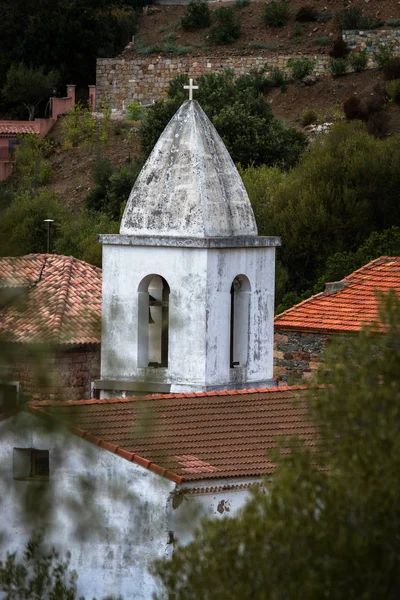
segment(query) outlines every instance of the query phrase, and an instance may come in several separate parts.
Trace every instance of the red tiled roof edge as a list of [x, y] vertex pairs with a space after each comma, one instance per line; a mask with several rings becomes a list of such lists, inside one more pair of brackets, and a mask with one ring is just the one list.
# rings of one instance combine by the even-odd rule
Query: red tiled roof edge
[[[278, 327], [282, 327], [282, 329], [307, 330], [307, 327], [303, 327], [295, 325], [286, 325], [288, 324], [279, 325], [279, 320], [293, 311], [299, 309], [297, 308], [315, 299], [325, 295], [325, 291], [322, 291], [307, 298], [282, 312], [274, 317], [274, 324]], [[346, 276], [341, 280], [351, 284], [351, 280], [354, 276], [371, 268], [378, 262], [386, 262], [392, 260], [398, 257], [380, 256]], [[342, 330], [326, 329], [322, 328], [317, 331], [331, 333]], [[308, 329], [315, 331], [316, 327], [311, 327]]]
[[[74, 434], [127, 460], [135, 463], [178, 484], [182, 483], [184, 478], [132, 452], [123, 449], [114, 444], [105, 441], [91, 434], [87, 431], [79, 428], [72, 425], [64, 424]], [[39, 417], [51, 420], [55, 419], [43, 410], [31, 404], [27, 408], [28, 412]]]
[[63, 406], [103, 404], [122, 403], [131, 402], [135, 400], [140, 401], [146, 400], [175, 399], [195, 397], [223, 396], [230, 395], [244, 395], [248, 394], [290, 391], [310, 389], [310, 385], [305, 385], [281, 386], [277, 386], [265, 388], [258, 388], [234, 390], [220, 390], [189, 393], [153, 394], [145, 396], [132, 396], [124, 398], [98, 399], [95, 398], [87, 400], [73, 400], [61, 402], [45, 400], [43, 401], [33, 401], [29, 403], [29, 407], [54, 406]]

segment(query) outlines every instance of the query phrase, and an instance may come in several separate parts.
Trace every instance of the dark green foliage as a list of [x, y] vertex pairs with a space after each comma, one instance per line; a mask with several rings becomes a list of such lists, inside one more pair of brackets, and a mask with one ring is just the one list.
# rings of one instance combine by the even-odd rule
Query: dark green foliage
[[[218, 130], [235, 162], [240, 162], [244, 165], [255, 164], [278, 164], [285, 168], [295, 163], [306, 145], [305, 137], [299, 132], [285, 127], [273, 117], [270, 105], [261, 92], [269, 83], [261, 74], [241, 77], [235, 82], [232, 72], [224, 72], [199, 76], [196, 81], [199, 86], [196, 96], [199, 102]], [[182, 87], [187, 81], [186, 77], [179, 76], [171, 82], [169, 93], [170, 98], [166, 101], [157, 103], [146, 111], [146, 118], [142, 121], [140, 133], [142, 149], [145, 156], [148, 155], [166, 125], [186, 96]]]
[[400, 57], [393, 57], [384, 65], [383, 69], [384, 75], [386, 80], [389, 80], [400, 79]]
[[379, 139], [385, 138], [389, 133], [389, 117], [387, 113], [383, 111], [376, 112], [370, 115], [366, 123], [368, 133]]
[[264, 20], [267, 26], [277, 27], [281, 27], [287, 24], [289, 20], [290, 16], [290, 10], [288, 4], [285, 0], [273, 0], [265, 5], [264, 12]]
[[317, 21], [321, 23], [325, 23], [329, 21], [332, 17], [331, 13], [325, 8], [321, 10], [318, 15]]
[[140, 171], [142, 165], [138, 163], [128, 163], [114, 170], [108, 161], [102, 158], [98, 158], [95, 164], [94, 173], [94, 178], [96, 186], [85, 199], [85, 206], [90, 211], [102, 212], [112, 220], [118, 221], [121, 217], [121, 206], [128, 198], [134, 183]]
[[368, 95], [365, 97], [360, 97], [353, 95], [348, 98], [343, 104], [343, 108], [345, 115], [348, 120], [359, 119], [366, 121], [368, 120], [370, 116], [383, 111], [385, 100], [382, 94], [376, 92], [372, 95]]
[[312, 74], [315, 67], [315, 62], [311, 59], [304, 57], [305, 58], [291, 59], [288, 62], [288, 66], [290, 67], [291, 71], [292, 78], [295, 80], [301, 80], [307, 76]]
[[56, 69], [60, 72], [62, 84], [74, 83], [79, 86], [95, 82], [96, 59], [100, 56], [114, 56], [123, 49], [135, 31], [137, 20], [136, 7], [140, 9], [141, 1], [115, 0], [108, 2], [104, 0], [54, 0], [50, 3], [31, 0], [14, 0], [10, 2], [1, 2], [0, 7], [0, 30], [1, 48], [0, 71], [0, 88], [3, 87], [6, 73], [12, 64], [24, 63], [27, 67], [38, 68], [42, 66], [46, 72]]
[[346, 59], [340, 58], [339, 59], [331, 58], [329, 61], [329, 70], [331, 74], [335, 77], [339, 77], [345, 75], [347, 71], [347, 63]]
[[341, 11], [336, 14], [336, 21], [339, 29], [344, 30], [370, 29], [374, 29], [384, 25], [384, 21], [374, 19], [368, 16], [364, 16], [362, 11], [360, 8], [350, 7], [345, 10]]
[[367, 66], [368, 60], [368, 55], [366, 49], [365, 49], [358, 52], [354, 52], [350, 53], [349, 57], [349, 61], [351, 66], [355, 72], [361, 72], [365, 70]]
[[400, 206], [398, 202], [398, 191], [400, 184], [400, 139], [396, 137], [378, 140], [368, 134], [364, 124], [354, 120], [354, 122], [336, 124], [330, 133], [314, 142], [307, 153], [303, 154], [298, 164], [286, 174], [263, 167], [259, 169], [249, 168], [242, 175], [255, 210], [260, 235], [281, 235], [280, 259], [289, 272], [290, 290], [297, 292], [311, 287], [323, 272], [327, 258], [337, 252], [354, 251], [375, 231], [379, 232], [394, 225], [400, 226]]
[[317, 20], [318, 18], [318, 11], [315, 7], [308, 5], [301, 7], [296, 14], [296, 21], [303, 22], [313, 22]]
[[334, 58], [335, 59], [343, 59], [347, 57], [349, 53], [349, 50], [347, 42], [343, 39], [342, 35], [339, 35], [334, 42], [331, 50], [329, 53], [330, 57]]
[[241, 25], [238, 17], [231, 8], [225, 7], [220, 7], [214, 11], [217, 22], [213, 27], [211, 31], [211, 39], [213, 43], [220, 45], [233, 43], [240, 37]]
[[386, 21], [386, 24], [391, 27], [400, 27], [400, 19], [390, 19]]
[[209, 8], [206, 0], [191, 0], [187, 7], [185, 14], [182, 18], [181, 23], [182, 27], [187, 30], [196, 30], [208, 27], [211, 23], [211, 17]]
[[283, 91], [286, 89], [287, 83], [285, 72], [277, 67], [273, 67], [270, 71], [269, 73], [268, 80], [270, 83], [271, 87], [280, 87]]
[[63, 561], [53, 547], [50, 552], [45, 550], [42, 536], [34, 535], [27, 543], [23, 559], [18, 559], [17, 553], [7, 554], [6, 560], [0, 562], [0, 591], [5, 594], [5, 600], [56, 600], [75, 600], [77, 596], [76, 584], [77, 574], [69, 571], [69, 560]]
[[276, 314], [279, 314], [292, 306], [324, 290], [327, 282], [339, 281], [356, 270], [375, 259], [384, 256], [400, 256], [400, 227], [394, 226], [389, 229], [384, 230], [380, 232], [373, 232], [365, 242], [355, 251], [350, 251], [338, 252], [327, 258], [323, 273], [318, 279], [313, 287], [300, 293], [294, 292], [288, 292], [284, 294], [277, 295], [279, 304], [276, 305]]
[[34, 119], [36, 110], [39, 104], [50, 97], [51, 93], [59, 78], [58, 72], [52, 71], [45, 73], [43, 65], [37, 68], [28, 68], [22, 63], [12, 65], [7, 72], [5, 83], [2, 90], [3, 97], [9, 102], [24, 106], [27, 112], [30, 120]]
[[316, 383], [324, 385], [311, 389], [304, 402], [307, 421], [314, 424], [318, 433], [313, 440], [313, 447], [295, 435], [284, 439], [268, 454], [277, 467], [263, 488], [256, 486], [244, 508], [234, 516], [221, 519], [205, 519], [191, 542], [185, 546], [176, 548], [171, 559], [158, 561], [154, 568], [166, 588], [156, 596], [157, 600], [201, 600], [276, 600], [280, 599], [335, 600], [397, 600], [400, 589], [400, 521], [399, 517], [400, 493], [397, 477], [400, 466], [400, 377], [400, 299], [393, 293], [379, 299], [379, 317], [385, 328], [381, 333], [376, 326], [331, 343], [325, 354], [323, 367], [319, 370]]

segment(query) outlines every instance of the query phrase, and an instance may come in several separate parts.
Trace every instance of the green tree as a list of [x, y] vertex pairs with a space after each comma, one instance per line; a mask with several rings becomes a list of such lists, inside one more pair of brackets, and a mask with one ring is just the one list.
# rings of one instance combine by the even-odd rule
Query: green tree
[[297, 438], [287, 439], [273, 455], [277, 467], [265, 490], [258, 488], [236, 517], [217, 520], [206, 519], [189, 545], [177, 548], [171, 560], [158, 562], [154, 569], [167, 589], [158, 597], [179, 600], [241, 600], [248, 597], [257, 600], [273, 600], [305, 598], [312, 600], [327, 598], [334, 600], [396, 600], [400, 593], [400, 488], [397, 475], [400, 467], [400, 300], [393, 292], [382, 299], [380, 314], [382, 327], [376, 326], [331, 345], [326, 356], [326, 367], [321, 370], [317, 382], [326, 384], [312, 389], [307, 399], [308, 417], [316, 424], [318, 432], [312, 448]]
[[291, 289], [298, 292], [312, 286], [323, 273], [327, 259], [337, 252], [355, 252], [373, 231], [380, 232], [394, 225], [400, 226], [400, 206], [398, 200], [398, 191], [400, 184], [400, 173], [398, 166], [400, 159], [400, 138], [395, 136], [386, 140], [377, 140], [368, 134], [363, 123], [338, 123], [330, 133], [315, 142], [288, 173], [280, 175], [275, 171], [269, 172], [267, 167], [262, 167], [259, 171], [252, 169], [243, 173], [244, 181], [248, 188], [251, 201], [255, 203], [255, 210], [259, 220], [259, 232], [263, 235], [279, 235], [283, 238], [280, 259], [289, 272]]
[[36, 68], [28, 68], [22, 63], [11, 65], [7, 73], [6, 80], [2, 90], [2, 94], [7, 101], [18, 104], [22, 104], [28, 112], [29, 120], [34, 120], [36, 109], [40, 103], [51, 95], [52, 90], [59, 78], [59, 74], [55, 71], [49, 71], [46, 75], [43, 66]]
[[[306, 146], [306, 140], [303, 134], [285, 126], [273, 116], [270, 104], [262, 92], [268, 88], [268, 81], [263, 75], [239, 77], [235, 82], [232, 71], [202, 75], [197, 80], [199, 87], [196, 98], [217, 129], [235, 162], [241, 162], [243, 166], [268, 164], [288, 168], [296, 162]], [[188, 77], [179, 75], [171, 83], [167, 100], [158, 102], [148, 109], [145, 118], [142, 122], [140, 132], [141, 144], [144, 156], [147, 157], [170, 119], [186, 98], [183, 87]]]

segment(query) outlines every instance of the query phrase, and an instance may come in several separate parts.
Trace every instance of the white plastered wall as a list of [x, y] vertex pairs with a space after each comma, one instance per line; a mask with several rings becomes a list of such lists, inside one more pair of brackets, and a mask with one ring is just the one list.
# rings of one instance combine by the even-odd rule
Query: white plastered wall
[[[2, 549], [22, 552], [31, 532], [48, 523], [52, 524], [46, 535], [46, 541], [56, 546], [64, 557], [68, 551], [71, 555], [71, 568], [78, 572], [78, 591], [88, 599], [121, 594], [125, 599], [150, 600], [158, 585], [147, 569], [153, 560], [170, 554], [172, 547], [169, 543], [168, 500], [175, 487], [174, 483], [122, 458], [92, 444], [65, 430], [51, 431], [41, 425], [41, 419], [23, 413], [0, 423], [0, 494]], [[13, 479], [13, 451], [15, 447], [45, 449], [49, 450], [50, 464], [50, 482], [43, 484], [55, 508], [50, 519], [41, 519], [37, 513], [25, 523], [21, 503], [29, 491], [39, 498], [39, 483], [32, 481], [17, 481]]]

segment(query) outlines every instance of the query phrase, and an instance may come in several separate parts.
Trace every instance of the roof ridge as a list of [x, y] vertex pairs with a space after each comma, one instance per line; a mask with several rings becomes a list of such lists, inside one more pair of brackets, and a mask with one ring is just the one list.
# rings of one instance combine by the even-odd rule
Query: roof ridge
[[73, 257], [67, 257], [67, 260], [63, 263], [62, 279], [59, 291], [57, 304], [56, 309], [54, 314], [53, 327], [54, 334], [52, 334], [52, 338], [60, 338], [63, 316], [66, 308], [66, 304], [68, 296], [69, 290], [69, 286], [72, 274], [73, 261]]
[[72, 400], [60, 402], [48, 400], [42, 401], [35, 401], [29, 402], [29, 406], [35, 407], [46, 406], [80, 406], [100, 404], [113, 404], [133, 402], [134, 401], [139, 402], [145, 400], [181, 399], [216, 396], [239, 395], [245, 395], [266, 393], [270, 393], [309, 389], [311, 385], [301, 384], [303, 385], [281, 386], [275, 386], [268, 388], [258, 388], [235, 390], [216, 390], [209, 392], [179, 393], [163, 394], [151, 394], [144, 396], [133, 396], [121, 398], [99, 399], [94, 398], [86, 400]]

